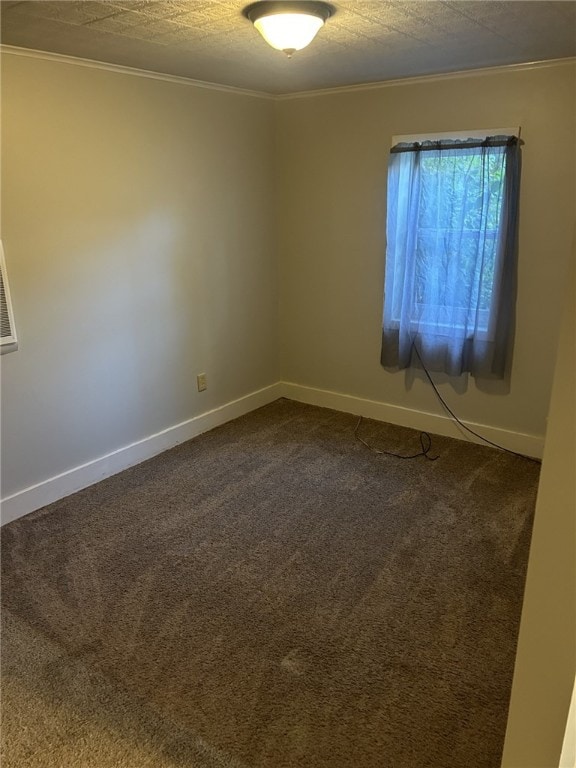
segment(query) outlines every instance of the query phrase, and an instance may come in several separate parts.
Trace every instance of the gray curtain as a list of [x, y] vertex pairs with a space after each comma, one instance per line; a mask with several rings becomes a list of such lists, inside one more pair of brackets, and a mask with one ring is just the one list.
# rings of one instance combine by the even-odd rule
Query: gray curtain
[[421, 363], [429, 370], [457, 376], [467, 371], [475, 376], [504, 378], [511, 353], [515, 308], [518, 212], [520, 172], [520, 149], [517, 137], [497, 136], [484, 139], [399, 144], [391, 149], [388, 174], [386, 270], [381, 362], [386, 368], [401, 369]]

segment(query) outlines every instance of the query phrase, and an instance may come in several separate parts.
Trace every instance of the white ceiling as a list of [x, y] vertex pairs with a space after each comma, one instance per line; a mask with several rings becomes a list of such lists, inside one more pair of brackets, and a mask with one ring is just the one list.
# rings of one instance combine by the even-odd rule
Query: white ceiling
[[248, 0], [1, 0], [1, 39], [3, 44], [48, 51], [275, 94], [288, 93], [431, 74], [576, 56], [576, 1], [546, 2], [535, 1], [473, 0], [331, 0], [337, 11], [310, 46], [290, 59], [269, 47], [241, 13]]

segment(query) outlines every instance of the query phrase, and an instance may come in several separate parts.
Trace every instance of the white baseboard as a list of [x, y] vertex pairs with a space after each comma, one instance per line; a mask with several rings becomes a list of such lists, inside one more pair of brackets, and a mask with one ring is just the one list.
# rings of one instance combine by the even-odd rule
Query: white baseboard
[[4, 498], [1, 502], [1, 525], [5, 524], [139, 463], [213, 428], [234, 419], [271, 402], [282, 396], [280, 383], [276, 383], [152, 435], [114, 451], [99, 458], [69, 470]]
[[[463, 430], [448, 417], [288, 382], [278, 382], [136, 442], [8, 496], [1, 501], [1, 525], [5, 524], [139, 463], [215, 427], [225, 423], [282, 397], [309, 404], [328, 408], [437, 434], [477, 442], [482, 442]], [[525, 434], [479, 424], [464, 422], [468, 426], [504, 448], [537, 458], [542, 458], [544, 436]]]
[[[356, 415], [432, 433], [482, 444], [480, 440], [464, 430], [449, 417], [366, 399], [344, 394], [300, 385], [288, 382], [281, 382], [281, 395], [296, 401], [349, 413]], [[536, 458], [542, 457], [545, 436], [521, 433], [471, 422], [462, 421], [465, 425], [500, 446], [512, 451]]]

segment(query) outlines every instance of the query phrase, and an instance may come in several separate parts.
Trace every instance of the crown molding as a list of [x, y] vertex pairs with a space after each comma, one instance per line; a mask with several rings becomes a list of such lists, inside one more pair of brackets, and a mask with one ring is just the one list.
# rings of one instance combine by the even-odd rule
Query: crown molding
[[476, 77], [546, 68], [563, 65], [576, 65], [576, 57], [569, 57], [544, 61], [521, 63], [435, 74], [425, 75], [349, 85], [291, 93], [274, 95], [275, 100], [281, 101], [360, 91], [375, 90], [391, 87], [422, 84], [462, 78]]
[[120, 65], [45, 51], [2, 44], [0, 48], [1, 53], [35, 59], [44, 60], [123, 74], [211, 90], [271, 100], [275, 99], [275, 96], [266, 92], [258, 91], [220, 84], [174, 75]]
[[402, 78], [303, 91], [281, 94], [258, 91], [142, 69], [45, 51], [0, 44], [0, 53], [62, 63], [135, 76], [211, 90], [275, 101], [283, 101], [321, 96], [380, 89], [401, 86], [423, 84], [449, 80], [525, 71], [576, 64], [576, 57], [564, 58], [513, 64]]

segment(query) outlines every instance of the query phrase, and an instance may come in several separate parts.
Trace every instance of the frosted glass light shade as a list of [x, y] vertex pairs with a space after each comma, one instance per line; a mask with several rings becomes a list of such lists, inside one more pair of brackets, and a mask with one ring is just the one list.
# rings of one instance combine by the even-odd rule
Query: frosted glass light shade
[[254, 25], [263, 37], [274, 49], [291, 51], [300, 50], [310, 43], [324, 23], [323, 19], [317, 17], [299, 13], [287, 13], [265, 16], [255, 21]]
[[321, 0], [260, 0], [246, 7], [242, 13], [250, 20], [263, 37], [273, 48], [284, 51], [290, 56], [295, 51], [300, 50], [308, 45], [312, 41], [323, 24], [334, 12], [334, 7]]

